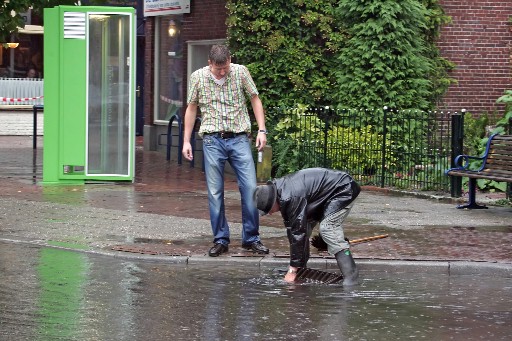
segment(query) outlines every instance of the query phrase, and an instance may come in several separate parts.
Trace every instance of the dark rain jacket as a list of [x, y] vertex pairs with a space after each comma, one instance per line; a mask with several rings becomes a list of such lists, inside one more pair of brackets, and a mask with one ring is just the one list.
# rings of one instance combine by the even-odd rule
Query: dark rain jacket
[[284, 177], [272, 180], [277, 190], [277, 200], [280, 206], [280, 211], [287, 229], [287, 233], [290, 244], [290, 265], [296, 267], [305, 267], [309, 257], [309, 238], [312, 228], [327, 215], [338, 211], [349, 205], [358, 195], [361, 187], [345, 172], [321, 168], [311, 168], [302, 170]]

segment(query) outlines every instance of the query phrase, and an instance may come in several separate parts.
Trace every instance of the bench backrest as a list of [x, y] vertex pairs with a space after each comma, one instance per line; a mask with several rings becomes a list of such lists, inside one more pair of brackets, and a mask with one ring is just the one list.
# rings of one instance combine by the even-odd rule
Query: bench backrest
[[489, 170], [500, 170], [512, 173], [512, 135], [496, 135], [492, 137], [488, 147], [487, 159], [485, 161], [484, 171]]

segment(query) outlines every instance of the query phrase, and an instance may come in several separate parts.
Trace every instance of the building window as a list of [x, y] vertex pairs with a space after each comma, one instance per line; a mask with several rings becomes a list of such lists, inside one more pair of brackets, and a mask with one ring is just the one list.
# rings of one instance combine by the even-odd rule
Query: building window
[[156, 41], [155, 58], [155, 123], [167, 123], [173, 115], [180, 112], [183, 105], [183, 84], [184, 78], [183, 42], [181, 30], [183, 15], [168, 15], [155, 18], [157, 28], [155, 36]]
[[[227, 40], [223, 39], [219, 39], [217, 40], [187, 41], [187, 54], [188, 58], [187, 63], [187, 72], [188, 76], [193, 72], [203, 67], [208, 65], [208, 58], [209, 52], [212, 46], [216, 44], [225, 44]], [[190, 77], [186, 78], [190, 80]]]

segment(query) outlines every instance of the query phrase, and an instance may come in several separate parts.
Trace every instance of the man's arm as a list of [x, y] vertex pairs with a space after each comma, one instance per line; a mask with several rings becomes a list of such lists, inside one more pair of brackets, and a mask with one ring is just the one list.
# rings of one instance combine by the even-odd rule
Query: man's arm
[[306, 211], [307, 202], [305, 198], [295, 198], [286, 204], [290, 205], [281, 211], [283, 215], [283, 211], [288, 212], [283, 217], [285, 220], [285, 224], [287, 227], [287, 234], [290, 245], [290, 263], [289, 270], [285, 276], [284, 280], [288, 282], [293, 282], [296, 276], [296, 272], [299, 267], [305, 267], [309, 257], [307, 243], [309, 243], [307, 227], [308, 226], [307, 222]]
[[184, 137], [182, 153], [185, 158], [190, 161], [193, 159], [193, 155], [192, 148], [190, 141], [194, 126], [197, 113], [197, 104], [193, 103], [189, 103], [186, 110], [184, 118]]
[[265, 121], [264, 111], [262, 103], [258, 95], [251, 96], [251, 103], [252, 107], [258, 127], [258, 131], [257, 135], [256, 140], [256, 146], [260, 152], [265, 146], [267, 141], [266, 137], [266, 133], [262, 132], [258, 132], [261, 130], [266, 130]]

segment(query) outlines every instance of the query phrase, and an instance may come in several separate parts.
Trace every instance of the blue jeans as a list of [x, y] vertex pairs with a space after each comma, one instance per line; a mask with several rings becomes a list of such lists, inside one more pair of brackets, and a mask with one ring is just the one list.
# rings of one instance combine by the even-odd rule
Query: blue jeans
[[230, 235], [229, 226], [225, 215], [224, 194], [224, 172], [226, 161], [229, 162], [236, 175], [241, 196], [242, 216], [242, 246], [249, 245], [260, 240], [259, 235], [259, 215], [253, 200], [253, 193], [257, 184], [255, 168], [254, 162], [251, 151], [251, 142], [246, 135], [240, 135], [229, 139], [225, 139], [212, 135], [203, 135], [203, 147], [206, 179], [207, 183], [210, 218], [213, 235], [213, 242], [228, 245], [230, 242]]

